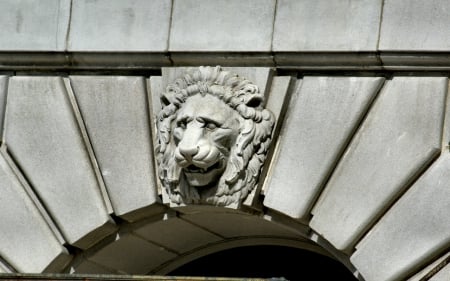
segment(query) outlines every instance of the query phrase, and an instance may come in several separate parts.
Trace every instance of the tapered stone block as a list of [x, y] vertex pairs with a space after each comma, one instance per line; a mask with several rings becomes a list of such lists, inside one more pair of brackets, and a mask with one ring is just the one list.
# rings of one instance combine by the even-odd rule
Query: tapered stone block
[[78, 0], [73, 2], [70, 34], [68, 44], [68, 51], [123, 51], [128, 52], [132, 51], [163, 52], [167, 50], [170, 21], [171, 5], [171, 0], [158, 0], [154, 1], [138, 0], [125, 1], [117, 0]]
[[3, 132], [4, 120], [6, 103], [7, 89], [8, 77], [6, 76], [0, 76], [0, 139], [2, 143], [3, 141]]
[[62, 79], [58, 77], [29, 77], [25, 76], [10, 78], [6, 113], [5, 138], [9, 150], [60, 229], [67, 242], [78, 247], [86, 248], [113, 231], [114, 227], [108, 215], [103, 197], [90, 159]]
[[[2, 152], [0, 155], [0, 184], [1, 188], [0, 203], [0, 244], [0, 256], [7, 260], [10, 265], [20, 272], [29, 273], [38, 273], [50, 270], [61, 270], [63, 267], [55, 268], [53, 264], [67, 264], [71, 258], [67, 250], [63, 247], [41, 212], [25, 190], [24, 187], [16, 175], [17, 170], [10, 167]], [[6, 272], [6, 266], [3, 270], [0, 264], [0, 272]]]
[[287, 96], [291, 93], [288, 92], [296, 79], [292, 77], [288, 76], [277, 76], [272, 78], [270, 93], [268, 99], [266, 103], [266, 108], [270, 110], [274, 115], [277, 123], [276, 128], [282, 123], [287, 106], [286, 101]]
[[176, 217], [171, 218], [148, 224], [135, 230], [134, 232], [149, 241], [152, 241], [171, 249], [181, 253], [186, 252], [205, 245], [216, 242], [222, 239], [221, 237], [216, 235], [201, 228]]
[[260, 205], [259, 197], [260, 193], [264, 194], [266, 185], [263, 183], [269, 179], [266, 176], [268, 171], [274, 167], [270, 166], [272, 156], [273, 148], [278, 139], [280, 128], [283, 123], [285, 114], [287, 110], [289, 100], [292, 92], [297, 85], [297, 79], [290, 76], [276, 76], [271, 79], [271, 87], [270, 87], [266, 103], [266, 108], [274, 114], [275, 120], [275, 124], [272, 133], [272, 149], [268, 154], [268, 158], [264, 161], [266, 163], [260, 176], [260, 183], [254, 193], [247, 197], [244, 204], [251, 206], [256, 206]]
[[154, 174], [153, 157], [147, 96], [144, 77], [71, 76], [71, 83], [77, 101], [103, 178], [116, 215], [124, 217], [125, 219], [134, 220], [146, 215], [144, 208], [150, 211], [150, 206], [158, 202], [156, 185], [154, 181]]
[[82, 261], [78, 263], [75, 267], [72, 268], [73, 273], [78, 274], [119, 274], [118, 272], [113, 269], [105, 267], [89, 261], [87, 260], [82, 260]]
[[153, 136], [156, 136], [156, 118], [162, 107], [160, 99], [160, 96], [164, 89], [163, 90], [162, 81], [162, 77], [160, 76], [152, 76], [147, 80], [148, 86], [148, 95], [149, 103], [150, 119], [152, 123], [152, 128], [152, 132]]
[[355, 136], [333, 174], [313, 211], [313, 217], [310, 225], [317, 232], [322, 235], [340, 250], [349, 251], [361, 237], [398, 197], [427, 165], [440, 153], [443, 119], [448, 79], [440, 77], [397, 77], [387, 83], [375, 103], [368, 116]]
[[[154, 147], [157, 143], [157, 117], [162, 107], [161, 103], [160, 96], [163, 91], [162, 80], [162, 76], [152, 76], [146, 80], [147, 88], [147, 96], [149, 103], [149, 108], [150, 126], [151, 132], [153, 139]], [[154, 159], [155, 168], [157, 166], [156, 159]], [[158, 194], [160, 194], [160, 187], [158, 187]], [[157, 180], [156, 184], [158, 185], [159, 183]]]
[[133, 235], [118, 235], [116, 241], [108, 245], [104, 248], [100, 250], [90, 257], [88, 259], [100, 265], [115, 269], [123, 273], [138, 274], [148, 274], [152, 269], [165, 262], [176, 257], [177, 255], [162, 248], [143, 239]]
[[0, 2], [0, 36], [0, 51], [64, 51], [66, 46], [66, 35], [68, 31], [71, 1], [69, 0], [44, 0], [40, 1], [26, 0], [4, 0]]
[[366, 280], [401, 280], [414, 269], [424, 265], [423, 263], [429, 260], [450, 244], [450, 219], [448, 215], [448, 209], [450, 205], [450, 190], [448, 184], [450, 180], [450, 154], [447, 152], [436, 161], [425, 173], [399, 200], [375, 226], [367, 236], [356, 246], [357, 250], [351, 259]]
[[278, 150], [265, 186], [266, 194], [264, 205], [295, 218], [307, 218], [312, 205], [322, 189], [325, 182], [348, 141], [382, 84], [384, 78], [367, 78], [349, 77], [345, 78], [323, 77], [304, 77], [301, 87], [291, 100], [285, 123], [282, 129]]
[[[444, 124], [442, 140], [442, 149], [445, 150], [449, 150], [450, 148], [450, 98], [447, 98], [446, 105], [446, 112], [444, 120]], [[450, 88], [450, 82], [449, 84], [449, 90]]]
[[261, 218], [245, 214], [221, 212], [210, 212], [196, 213], [182, 215], [181, 218], [196, 225], [204, 228], [214, 233], [218, 233], [226, 238], [252, 236], [257, 236], [263, 234], [268, 236], [287, 237], [297, 237], [296, 233], [292, 232], [287, 229], [278, 227], [277, 225]]

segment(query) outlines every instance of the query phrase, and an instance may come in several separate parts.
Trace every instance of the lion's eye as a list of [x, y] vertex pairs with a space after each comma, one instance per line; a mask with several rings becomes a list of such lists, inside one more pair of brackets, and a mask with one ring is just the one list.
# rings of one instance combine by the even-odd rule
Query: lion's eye
[[217, 128], [218, 127], [217, 124], [215, 124], [211, 122], [207, 122], [205, 125], [206, 128], [210, 130], [213, 130]]
[[184, 129], [186, 129], [186, 120], [181, 120], [177, 121], [177, 127]]

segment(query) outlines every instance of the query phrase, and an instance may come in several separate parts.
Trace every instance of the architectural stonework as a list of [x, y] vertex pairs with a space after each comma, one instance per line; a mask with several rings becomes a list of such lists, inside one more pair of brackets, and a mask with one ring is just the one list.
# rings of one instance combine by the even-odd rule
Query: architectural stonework
[[222, 250], [246, 246], [276, 245], [303, 249], [334, 258], [361, 281], [427, 281], [450, 280], [450, 186], [450, 30], [450, 0], [112, 0], [0, 0], [0, 246], [0, 274], [35, 273], [165, 275], [191, 261]]
[[158, 142], [156, 150], [159, 167], [159, 178], [173, 206], [189, 204], [210, 204], [220, 206], [237, 207], [255, 187], [270, 145], [272, 129], [274, 125], [274, 115], [268, 110], [263, 108], [264, 97], [256, 85], [244, 78], [218, 67], [202, 67], [190, 69], [181, 77], [169, 85], [161, 95], [162, 109], [157, 118]]

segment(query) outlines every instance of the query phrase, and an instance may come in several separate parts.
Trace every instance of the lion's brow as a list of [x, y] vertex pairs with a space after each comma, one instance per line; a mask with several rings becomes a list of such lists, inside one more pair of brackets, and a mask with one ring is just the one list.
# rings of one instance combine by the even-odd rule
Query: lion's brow
[[203, 116], [199, 116], [196, 118], [199, 122], [203, 122], [212, 123], [218, 126], [220, 126], [224, 123], [222, 121], [215, 119], [210, 118], [210, 117]]
[[189, 122], [187, 121], [192, 121], [193, 119], [194, 118], [189, 116], [186, 114], [179, 116], [178, 117], [176, 120], [177, 122], [184, 121]]

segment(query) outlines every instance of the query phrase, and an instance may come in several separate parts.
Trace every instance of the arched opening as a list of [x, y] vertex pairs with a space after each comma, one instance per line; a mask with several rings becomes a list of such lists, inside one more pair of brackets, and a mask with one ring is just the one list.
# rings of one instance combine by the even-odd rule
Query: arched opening
[[333, 280], [352, 281], [357, 280], [349, 270], [339, 262], [329, 257], [303, 249], [283, 246], [263, 245], [251, 246], [239, 247], [225, 250], [204, 256], [181, 266], [167, 274], [171, 276], [193, 276], [216, 277], [271, 278], [284, 278], [288, 280], [327, 280], [332, 276]]

